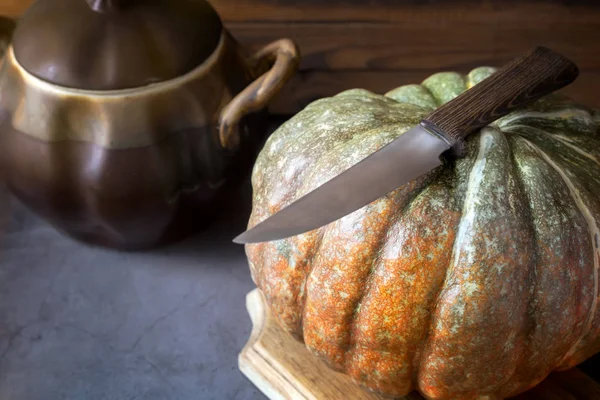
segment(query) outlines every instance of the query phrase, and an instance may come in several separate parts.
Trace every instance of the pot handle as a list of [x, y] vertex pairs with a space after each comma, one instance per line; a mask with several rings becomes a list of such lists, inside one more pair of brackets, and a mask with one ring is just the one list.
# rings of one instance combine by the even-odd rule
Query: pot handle
[[232, 149], [239, 144], [240, 139], [236, 129], [240, 121], [245, 115], [263, 108], [281, 89], [288, 80], [296, 73], [300, 60], [300, 52], [295, 42], [289, 39], [281, 39], [267, 45], [252, 56], [248, 62], [251, 66], [258, 66], [270, 63], [272, 67], [253, 82], [235, 97], [231, 101], [222, 111], [219, 120], [219, 137], [221, 145], [225, 148]]

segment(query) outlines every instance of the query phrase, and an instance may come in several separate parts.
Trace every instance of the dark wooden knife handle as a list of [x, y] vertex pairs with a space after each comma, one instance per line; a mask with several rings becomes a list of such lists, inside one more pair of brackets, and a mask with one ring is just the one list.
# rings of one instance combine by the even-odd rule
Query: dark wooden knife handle
[[518, 108], [536, 100], [573, 82], [578, 75], [578, 67], [571, 61], [565, 57], [545, 47], [536, 47], [524, 55], [512, 61], [501, 69], [436, 110], [429, 115], [421, 122], [428, 130], [433, 131], [445, 138], [452, 145], [462, 141], [469, 134]]

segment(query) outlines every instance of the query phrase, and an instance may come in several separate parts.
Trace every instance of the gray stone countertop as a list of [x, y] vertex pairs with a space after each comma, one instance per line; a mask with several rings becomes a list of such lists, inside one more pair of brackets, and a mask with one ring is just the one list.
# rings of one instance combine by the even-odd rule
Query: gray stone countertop
[[250, 336], [251, 322], [245, 308], [245, 295], [254, 288], [242, 246], [232, 244], [231, 239], [245, 227], [249, 213], [249, 185], [245, 186], [239, 202], [241, 206], [203, 232], [182, 242], [151, 251], [126, 253], [88, 246], [60, 234], [13, 199], [7, 234], [3, 239], [0, 255], [0, 400], [136, 400], [261, 399], [265, 398], [237, 368], [237, 356]]

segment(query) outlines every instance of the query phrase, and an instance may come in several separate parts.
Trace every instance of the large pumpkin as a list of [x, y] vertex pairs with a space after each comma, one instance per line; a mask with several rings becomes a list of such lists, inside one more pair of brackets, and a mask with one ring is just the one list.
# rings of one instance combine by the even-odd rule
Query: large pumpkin
[[[246, 249], [255, 283], [262, 290], [273, 313], [284, 328], [303, 341], [313, 353], [366, 388], [388, 395], [403, 395], [416, 389], [429, 399], [499, 399], [518, 394], [542, 381], [552, 371], [572, 367], [600, 350], [599, 261], [600, 205], [600, 114], [555, 94], [502, 118], [468, 138], [463, 158], [446, 157], [442, 166], [349, 215], [322, 228], [284, 240], [248, 245]], [[403, 86], [383, 96], [359, 88], [313, 102], [277, 130], [265, 144], [253, 171], [253, 212], [248, 226], [253, 226], [407, 131], [429, 113], [494, 72], [492, 68], [477, 68], [465, 77], [456, 73], [438, 73], [418, 85]]]

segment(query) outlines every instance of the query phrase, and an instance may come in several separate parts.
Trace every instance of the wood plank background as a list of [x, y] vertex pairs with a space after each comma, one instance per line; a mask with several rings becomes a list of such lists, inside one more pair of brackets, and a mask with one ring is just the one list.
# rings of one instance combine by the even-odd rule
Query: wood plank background
[[419, 82], [431, 74], [443, 70], [466, 72], [476, 66], [487, 65], [498, 66], [531, 47], [540, 43], [565, 54], [577, 62], [582, 71], [578, 80], [564, 91], [586, 105], [600, 107], [600, 1], [571, 1], [451, 0], [447, 1], [389, 0], [342, 0], [332, 1], [302, 0], [212, 0], [215, 6], [224, 19], [227, 26], [241, 42], [251, 47], [258, 47], [271, 40], [281, 37], [290, 37], [299, 43], [303, 56], [300, 73], [276, 100], [272, 110], [285, 113], [294, 112], [316, 98], [333, 94], [348, 88], [361, 87], [382, 93], [402, 84]]
[[[300, 46], [303, 56], [300, 72], [271, 105], [272, 112], [287, 114], [296, 112], [311, 101], [349, 88], [360, 87], [382, 93], [402, 84], [419, 82], [431, 74], [444, 70], [467, 72], [475, 66], [487, 65], [498, 66], [537, 44], [546, 45], [572, 58], [581, 67], [581, 74], [577, 81], [563, 91], [578, 101], [600, 109], [600, 1], [595, 0], [210, 0], [223, 19], [225, 24], [241, 43], [254, 49], [280, 37], [293, 38]], [[0, 0], [0, 14], [16, 17], [30, 4], [31, 0]]]

